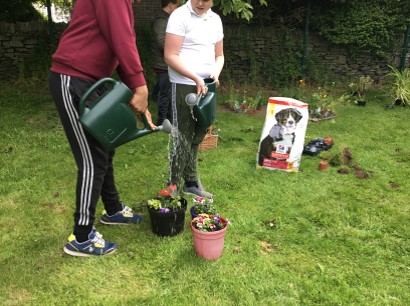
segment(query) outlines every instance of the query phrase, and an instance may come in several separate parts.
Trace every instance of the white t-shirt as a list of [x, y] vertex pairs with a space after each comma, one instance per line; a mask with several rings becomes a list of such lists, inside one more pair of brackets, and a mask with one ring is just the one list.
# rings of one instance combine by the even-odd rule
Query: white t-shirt
[[[222, 22], [219, 16], [210, 9], [207, 12], [203, 17], [198, 15], [192, 10], [191, 1], [187, 1], [187, 3], [177, 9], [171, 14], [167, 24], [166, 32], [184, 37], [183, 43], [179, 55], [181, 59], [189, 69], [203, 78], [208, 78], [214, 70], [215, 66], [215, 44], [224, 38]], [[171, 83], [195, 85], [194, 81], [181, 75], [170, 67], [168, 71]]]

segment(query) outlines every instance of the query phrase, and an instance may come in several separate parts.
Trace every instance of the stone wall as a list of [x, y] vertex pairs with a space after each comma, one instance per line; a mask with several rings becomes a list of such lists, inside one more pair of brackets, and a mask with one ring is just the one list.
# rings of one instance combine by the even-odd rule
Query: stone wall
[[29, 60], [34, 53], [37, 47], [44, 37], [47, 30], [47, 24], [45, 28], [43, 23], [18, 23], [14, 24], [6, 23], [0, 23], [0, 78], [17, 77], [24, 62]]
[[[221, 78], [242, 82], [249, 80], [250, 76], [257, 74], [260, 80], [269, 80], [269, 75], [282, 73], [280, 68], [291, 62], [299, 67], [303, 48], [303, 33], [299, 31], [281, 31], [273, 27], [225, 26], [225, 33], [224, 46], [226, 62]], [[23, 71], [28, 75], [32, 69], [47, 69], [50, 55], [57, 43], [59, 37], [67, 24], [53, 24], [53, 40], [48, 42], [48, 22], [11, 23], [0, 23], [0, 78], [17, 77]], [[384, 76], [389, 70], [388, 65], [398, 66], [400, 62], [402, 38], [398, 39], [398, 43], [387, 59], [379, 59], [367, 54], [354, 53], [346, 48], [331, 44], [321, 38], [314, 33], [309, 33], [307, 47], [309, 59], [314, 59], [314, 65], [320, 66], [339, 77], [348, 77], [354, 75], [369, 75], [378, 80]], [[149, 43], [149, 31], [146, 25], [149, 14], [135, 12], [140, 17], [136, 23], [136, 28], [138, 39], [138, 44]], [[158, 8], [149, 1], [146, 1], [147, 5], [144, 9], [153, 11]], [[137, 11], [144, 2], [135, 7]], [[409, 58], [406, 66], [409, 67]]]
[[[269, 73], [280, 73], [279, 69], [292, 63], [301, 68], [303, 49], [303, 32], [299, 30], [289, 31], [278, 30], [274, 27], [224, 26], [225, 35], [224, 46], [226, 61], [223, 76], [234, 77], [243, 81], [247, 79], [253, 74], [258, 73], [261, 80], [269, 80]], [[320, 37], [314, 33], [309, 33], [307, 44], [307, 57], [312, 69], [316, 69], [319, 73], [323, 73], [347, 79], [356, 76], [369, 75], [377, 81], [381, 81], [390, 70], [389, 65], [398, 67], [401, 59], [403, 37], [397, 38], [397, 45], [393, 46], [387, 58], [382, 59], [367, 53], [357, 52], [346, 47], [332, 44]], [[410, 55], [408, 52], [406, 64], [409, 68]], [[278, 66], [277, 59], [283, 60]]]

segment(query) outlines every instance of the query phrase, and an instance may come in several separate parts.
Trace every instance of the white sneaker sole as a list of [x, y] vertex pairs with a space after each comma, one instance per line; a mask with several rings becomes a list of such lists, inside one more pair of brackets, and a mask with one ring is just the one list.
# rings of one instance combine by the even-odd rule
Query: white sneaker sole
[[116, 252], [116, 249], [113, 251], [109, 253], [102, 255], [87, 254], [87, 253], [78, 252], [67, 249], [69, 248], [64, 247], [63, 251], [67, 254], [72, 256], [79, 257], [87, 257], [96, 256], [94, 257], [109, 255]]

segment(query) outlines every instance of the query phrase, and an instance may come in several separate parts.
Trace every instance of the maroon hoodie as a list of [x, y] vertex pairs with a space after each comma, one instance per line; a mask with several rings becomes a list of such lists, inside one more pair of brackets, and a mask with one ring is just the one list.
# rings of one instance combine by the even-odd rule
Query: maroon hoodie
[[57, 49], [52, 57], [53, 61], [51, 71], [61, 74], [69, 75], [91, 80], [97, 80], [106, 77], [110, 77], [116, 68], [121, 79], [129, 88], [133, 89], [146, 84], [140, 59], [136, 44], [136, 37], [134, 27], [134, 17], [132, 5], [132, 0], [77, 0], [74, 9], [69, 25], [62, 35]]

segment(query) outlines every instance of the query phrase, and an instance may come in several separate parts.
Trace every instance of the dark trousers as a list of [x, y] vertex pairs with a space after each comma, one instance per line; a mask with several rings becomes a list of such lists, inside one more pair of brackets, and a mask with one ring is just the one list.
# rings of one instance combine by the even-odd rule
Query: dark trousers
[[198, 177], [197, 172], [197, 158], [199, 146], [206, 134], [207, 129], [197, 125], [190, 108], [185, 101], [185, 98], [187, 94], [196, 92], [196, 85], [172, 84], [172, 102], [173, 126], [175, 127], [172, 131], [172, 139], [169, 159], [170, 175], [169, 181], [173, 184], [179, 184], [183, 178], [185, 182], [192, 182], [197, 181]]
[[169, 79], [168, 71], [162, 72], [156, 72], [157, 77], [158, 91], [158, 114], [157, 125], [161, 125], [164, 120], [167, 119], [171, 120], [172, 116], [171, 111], [172, 113], [171, 98], [171, 84]]
[[[74, 236], [77, 233], [89, 233], [94, 225], [96, 206], [100, 196], [101, 196], [105, 208], [108, 214], [112, 214], [122, 209], [117, 190], [114, 182], [113, 159], [115, 151], [110, 151], [106, 149], [86, 131], [78, 121], [79, 116], [78, 112], [80, 98], [94, 82], [78, 78], [50, 72], [49, 79], [49, 85], [51, 94], [59, 114], [64, 130], [72, 151], [77, 167], [76, 204], [76, 209], [74, 215]], [[97, 92], [91, 99], [103, 93]]]

